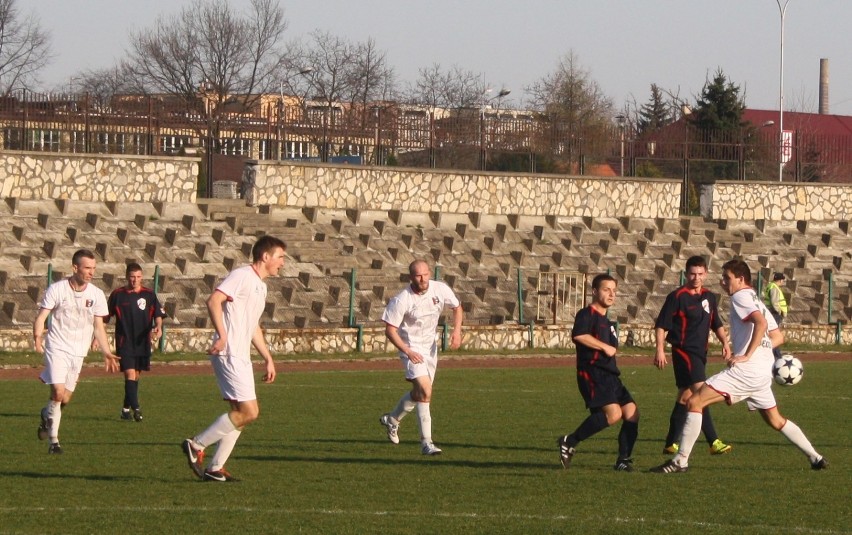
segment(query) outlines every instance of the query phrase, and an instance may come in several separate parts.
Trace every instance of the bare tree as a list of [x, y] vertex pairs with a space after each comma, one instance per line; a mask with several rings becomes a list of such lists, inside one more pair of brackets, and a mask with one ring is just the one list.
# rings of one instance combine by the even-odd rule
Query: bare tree
[[256, 103], [260, 95], [277, 88], [276, 67], [281, 64], [283, 53], [282, 38], [287, 26], [282, 9], [275, 0], [252, 0], [250, 10], [244, 14], [236, 13], [228, 0], [196, 0], [192, 5], [182, 10], [176, 18], [159, 17], [153, 27], [131, 35], [131, 47], [127, 64], [142, 87], [149, 91], [164, 93], [183, 98], [188, 104], [197, 103], [200, 89], [216, 111], [225, 103], [238, 102], [245, 108]]
[[614, 112], [612, 100], [606, 96], [600, 86], [582, 66], [573, 51], [569, 52], [561, 58], [555, 70], [527, 88], [533, 107], [541, 112], [552, 123], [548, 143], [555, 154], [562, 154], [572, 168], [580, 154], [601, 156], [607, 138], [611, 129]]
[[39, 70], [45, 66], [49, 60], [50, 36], [48, 32], [42, 29], [37, 18], [33, 13], [25, 17], [21, 15], [17, 7], [16, 0], [0, 0], [0, 93], [7, 94], [17, 85], [25, 84], [35, 81]]
[[110, 108], [116, 95], [123, 94], [129, 94], [139, 92], [132, 74], [126, 65], [119, 64], [111, 68], [88, 70], [75, 73], [72, 78], [76, 83], [74, 89], [77, 97], [81, 92], [88, 96], [90, 105], [99, 110], [106, 111]]
[[439, 64], [434, 64], [429, 67], [420, 69], [418, 79], [408, 89], [406, 98], [409, 102], [432, 107], [455, 108], [477, 107], [482, 103], [487, 87], [481, 75], [455, 66], [445, 72]]

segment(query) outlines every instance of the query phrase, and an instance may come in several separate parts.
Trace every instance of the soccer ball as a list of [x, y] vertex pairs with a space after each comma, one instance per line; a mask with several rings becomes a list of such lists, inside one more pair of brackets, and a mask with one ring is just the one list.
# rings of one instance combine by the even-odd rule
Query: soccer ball
[[800, 360], [792, 355], [787, 354], [782, 356], [774, 362], [772, 370], [774, 380], [779, 384], [785, 386], [791, 386], [800, 382], [803, 376], [804, 371], [803, 366]]

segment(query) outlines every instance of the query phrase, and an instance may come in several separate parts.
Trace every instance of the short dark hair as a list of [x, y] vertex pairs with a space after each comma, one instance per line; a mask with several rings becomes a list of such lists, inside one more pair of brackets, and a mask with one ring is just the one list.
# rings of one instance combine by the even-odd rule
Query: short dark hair
[[79, 266], [83, 258], [87, 258], [90, 259], [95, 260], [96, 258], [94, 254], [91, 250], [85, 249], [79, 249], [73, 254], [72, 259], [72, 265]]
[[278, 238], [269, 235], [265, 235], [259, 238], [252, 248], [252, 259], [254, 263], [260, 261], [265, 253], [271, 253], [275, 248], [280, 248], [286, 252], [286, 243]]
[[777, 272], [775, 272], [773, 277], [773, 281], [784, 280], [786, 279], [785, 275], [783, 273]]
[[686, 262], [685, 269], [688, 270], [692, 267], [701, 267], [707, 269], [707, 264], [704, 258], [701, 256], [695, 255], [697, 256], [691, 256]]
[[747, 285], [751, 285], [751, 272], [749, 267], [741, 258], [736, 258], [726, 262], [722, 267], [723, 270], [728, 271], [736, 277], [742, 277]]
[[598, 290], [602, 282], [607, 281], [614, 281], [617, 286], [617, 282], [614, 277], [607, 273], [601, 273], [594, 277], [592, 283], [592, 287], [594, 290]]
[[140, 272], [143, 271], [141, 265], [135, 262], [130, 262], [126, 267], [125, 275], [128, 276], [132, 273], [136, 272]]

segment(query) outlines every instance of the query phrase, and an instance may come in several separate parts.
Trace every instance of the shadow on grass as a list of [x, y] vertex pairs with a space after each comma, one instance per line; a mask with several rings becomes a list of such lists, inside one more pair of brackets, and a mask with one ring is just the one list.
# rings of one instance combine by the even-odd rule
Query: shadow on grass
[[255, 461], [302, 462], [335, 464], [398, 466], [408, 465], [417, 466], [422, 466], [427, 463], [466, 468], [491, 469], [501, 468], [518, 469], [554, 469], [554, 463], [536, 463], [501, 461], [476, 461], [468, 459], [462, 459], [458, 460], [452, 459], [452, 455], [446, 452], [439, 456], [423, 456], [413, 450], [411, 458], [402, 459], [383, 457], [364, 458], [358, 457], [334, 457], [286, 455], [252, 456], [241, 456], [241, 458]]
[[146, 481], [150, 481], [149, 477], [127, 476], [88, 475], [72, 474], [46, 473], [30, 472], [4, 471], [0, 471], [0, 476], [5, 477], [20, 477], [32, 479], [76, 479], [90, 481], [108, 481], [115, 482], [126, 481], [131, 482]]

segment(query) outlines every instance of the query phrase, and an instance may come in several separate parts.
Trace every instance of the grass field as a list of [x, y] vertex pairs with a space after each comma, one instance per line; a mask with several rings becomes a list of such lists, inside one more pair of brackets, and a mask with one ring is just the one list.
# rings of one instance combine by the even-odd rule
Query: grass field
[[701, 438], [687, 474], [657, 475], [646, 470], [666, 459], [660, 452], [674, 393], [672, 374], [647, 367], [624, 367], [624, 379], [643, 411], [635, 457], [638, 473], [614, 473], [617, 429], [608, 429], [582, 444], [569, 472], [560, 468], [554, 438], [573, 429], [585, 415], [571, 369], [525, 369], [439, 370], [432, 410], [435, 442], [444, 449], [444, 456], [429, 458], [420, 455], [414, 416], [403, 421], [400, 446], [390, 445], [376, 419], [394, 405], [406, 386], [399, 372], [337, 372], [284, 374], [274, 385], [260, 385], [261, 419], [244, 433], [227, 468], [243, 481], [231, 484], [202, 483], [193, 477], [178, 447], [182, 439], [199, 431], [224, 410], [212, 376], [144, 377], [140, 387], [146, 421], [138, 424], [117, 419], [123, 386], [120, 377], [84, 380], [62, 418], [63, 456], [47, 456], [47, 444], [36, 441], [37, 412], [46, 399], [47, 388], [35, 381], [0, 381], [0, 533], [584, 533], [820, 534], [850, 532], [850, 400], [847, 389], [852, 379], [852, 364], [845, 362], [806, 362], [806, 378], [796, 387], [775, 389], [782, 412], [797, 422], [831, 463], [829, 471], [813, 472], [802, 454], [742, 405], [713, 408], [720, 436], [735, 446], [730, 456], [709, 456]]

